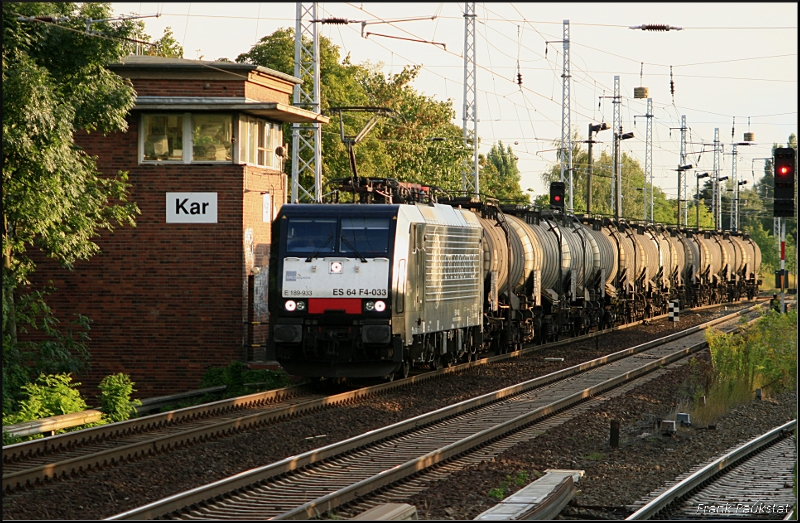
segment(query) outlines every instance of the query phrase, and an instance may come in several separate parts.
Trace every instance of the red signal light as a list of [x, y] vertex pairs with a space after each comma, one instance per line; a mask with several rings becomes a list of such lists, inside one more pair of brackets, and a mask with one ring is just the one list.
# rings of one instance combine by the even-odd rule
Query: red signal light
[[782, 175], [788, 174], [791, 170], [789, 166], [784, 166], [786, 165], [779, 167], [779, 174]]
[[559, 195], [555, 195], [554, 198], [555, 201], [557, 202], [561, 201], [561, 197]]

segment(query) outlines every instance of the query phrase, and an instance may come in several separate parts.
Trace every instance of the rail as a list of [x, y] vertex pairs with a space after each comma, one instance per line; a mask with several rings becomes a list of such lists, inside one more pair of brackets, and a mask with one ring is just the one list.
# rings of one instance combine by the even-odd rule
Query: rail
[[[473, 433], [465, 438], [463, 428], [453, 431], [456, 440], [442, 447], [408, 446], [414, 453], [423, 451], [407, 461], [397, 443], [389, 443], [389, 438], [402, 437], [404, 441], [419, 430], [420, 438], [429, 435], [432, 424], [447, 420], [448, 425], [454, 424], [457, 417], [471, 415], [477, 408], [490, 405], [511, 397], [519, 398], [520, 393], [532, 393], [533, 389], [583, 370], [641, 352], [642, 346], [625, 350], [490, 393], [336, 443], [316, 449], [172, 496], [114, 516], [108, 520], [153, 518], [179, 511], [190, 505], [206, 514], [213, 509], [211, 500], [229, 494], [233, 496], [240, 495], [252, 501], [252, 495], [245, 493], [248, 486], [258, 484], [260, 504], [265, 516], [277, 519], [306, 519], [333, 509], [367, 494], [442, 463], [525, 427], [534, 422], [691, 354], [705, 346], [704, 340], [677, 351], [671, 347], [644, 366], [633, 360], [627, 366], [604, 376], [587, 380], [588, 388], [581, 386], [565, 396], [541, 397], [535, 394], [536, 407], [517, 402], [514, 409], [500, 408], [501, 415], [482, 416], [479, 425], [474, 417], [466, 421]], [[288, 480], [295, 472], [303, 474], [324, 474], [322, 470], [311, 471], [323, 461], [326, 467], [335, 469], [337, 487], [325, 494], [320, 477], [314, 475], [314, 495], [322, 495], [304, 502], [298, 499], [294, 508], [286, 511], [285, 502], [289, 491], [296, 492], [300, 498], [308, 499], [308, 479]], [[351, 470], [345, 475], [341, 474], [348, 465], [331, 465], [339, 456], [367, 470]], [[235, 502], [233, 497], [226, 497], [225, 510], [228, 514]], [[339, 481], [346, 476], [356, 482], [345, 486]], [[361, 454], [374, 445], [373, 457]], [[263, 494], [263, 489], [277, 489], [271, 495]], [[386, 449], [390, 449], [392, 463], [387, 462]], [[191, 517], [198, 517], [199, 512], [193, 510]], [[357, 450], [360, 454], [354, 458], [352, 453]], [[434, 438], [442, 446], [442, 438]], [[376, 474], [366, 471], [383, 470]]]
[[664, 492], [626, 518], [626, 520], [644, 520], [649, 519], [675, 501], [710, 479], [715, 475], [756, 451], [778, 439], [790, 434], [796, 427], [798, 421], [794, 420], [771, 430], [728, 453], [697, 471]]
[[[24, 437], [39, 434], [47, 434], [52, 437], [56, 431], [98, 422], [102, 419], [102, 411], [98, 409], [90, 409], [85, 411], [69, 414], [59, 415], [21, 423], [3, 426], [3, 433], [12, 437]], [[214, 393], [223, 392], [227, 387], [223, 385], [169, 395], [142, 399], [142, 405], [136, 408], [137, 414], [148, 413], [182, 400]], [[582, 340], [594, 338], [608, 333], [633, 327], [647, 321], [651, 321], [664, 318], [669, 316], [665, 314], [644, 320], [640, 320], [601, 331], [589, 333], [581, 336], [566, 338], [558, 341], [535, 347], [535, 351], [544, 347], [554, 347]], [[715, 304], [695, 308], [690, 310], [696, 311], [726, 305], [722, 304]], [[488, 358], [489, 363], [499, 360], [509, 358], [508, 354]], [[262, 383], [246, 383], [245, 386], [256, 386]], [[517, 353], [511, 353], [511, 358], [516, 354], [530, 352], [524, 350]], [[754, 308], [749, 307], [741, 312]]]

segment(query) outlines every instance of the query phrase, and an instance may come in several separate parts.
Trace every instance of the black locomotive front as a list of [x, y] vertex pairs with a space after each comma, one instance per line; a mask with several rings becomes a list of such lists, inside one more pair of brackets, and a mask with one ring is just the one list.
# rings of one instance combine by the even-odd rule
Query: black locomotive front
[[402, 347], [399, 340], [392, 336], [392, 264], [396, 223], [397, 206], [288, 204], [283, 206], [273, 225], [270, 261], [270, 344], [277, 360], [289, 374], [310, 377], [361, 377], [392, 374], [402, 360]]

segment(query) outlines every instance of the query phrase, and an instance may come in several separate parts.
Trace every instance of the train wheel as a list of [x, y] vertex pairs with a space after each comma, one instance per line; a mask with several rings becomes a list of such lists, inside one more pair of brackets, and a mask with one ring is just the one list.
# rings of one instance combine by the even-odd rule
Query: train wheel
[[403, 379], [408, 377], [410, 373], [411, 365], [410, 361], [406, 360], [404, 360], [401, 366], [401, 371]]
[[385, 376], [384, 379], [388, 382], [393, 382], [395, 378], [395, 372], [392, 372]]

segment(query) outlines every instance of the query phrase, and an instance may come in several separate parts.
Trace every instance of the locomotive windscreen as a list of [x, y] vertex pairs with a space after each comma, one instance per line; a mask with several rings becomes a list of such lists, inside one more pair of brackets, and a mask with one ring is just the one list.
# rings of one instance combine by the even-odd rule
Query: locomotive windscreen
[[352, 253], [376, 255], [386, 255], [389, 251], [389, 230], [390, 222], [387, 218], [359, 217], [342, 217], [339, 253]]
[[289, 220], [288, 231], [286, 241], [286, 251], [292, 253], [304, 253], [308, 252], [329, 253], [333, 252], [336, 244], [334, 240], [337, 226], [337, 219], [333, 218], [292, 218]]
[[336, 253], [345, 255], [352, 254], [374, 256], [385, 256], [389, 253], [390, 233], [390, 222], [389, 218], [355, 216], [341, 218], [341, 222], [335, 218], [323, 218], [293, 217], [289, 219], [286, 240], [286, 253]]

